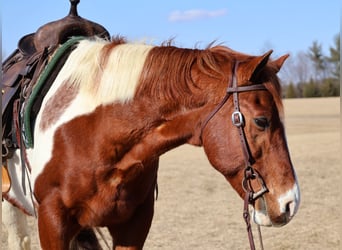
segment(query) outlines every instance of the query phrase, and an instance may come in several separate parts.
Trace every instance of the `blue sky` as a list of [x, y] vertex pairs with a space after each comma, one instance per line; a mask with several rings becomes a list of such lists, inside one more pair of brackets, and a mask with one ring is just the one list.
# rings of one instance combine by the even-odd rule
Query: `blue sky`
[[[193, 48], [195, 46], [202, 48], [214, 40], [238, 51], [251, 54], [259, 54], [273, 48], [276, 57], [285, 53], [293, 54], [302, 51], [307, 51], [308, 47], [316, 40], [323, 45], [324, 52], [328, 54], [329, 48], [333, 43], [334, 36], [340, 32], [340, 24], [341, 4], [339, 0], [286, 0], [281, 1], [269, 0], [244, 0], [240, 1], [218, 0], [207, 1], [201, 0], [176, 0], [170, 1], [142, 0], [138, 1], [134, 0], [117, 1], [113, 0], [81, 0], [79, 6], [79, 14], [83, 17], [101, 24], [113, 35], [121, 34], [131, 40], [141, 40], [158, 44], [170, 38], [174, 38], [177, 46]], [[10, 54], [15, 48], [19, 38], [26, 34], [36, 31], [41, 25], [64, 17], [69, 12], [69, 0], [52, 1], [40, 0], [6, 0], [1, 2], [2, 16], [2, 49], [5, 56]]]

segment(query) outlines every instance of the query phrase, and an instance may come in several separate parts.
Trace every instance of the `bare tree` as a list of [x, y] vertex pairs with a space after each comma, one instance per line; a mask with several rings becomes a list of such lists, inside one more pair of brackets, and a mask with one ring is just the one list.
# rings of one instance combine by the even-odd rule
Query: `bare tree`
[[326, 58], [323, 53], [322, 46], [321, 44], [320, 44], [316, 41], [315, 40], [310, 48], [309, 46], [308, 55], [312, 62], [315, 68], [315, 81], [318, 81], [323, 79], [326, 78], [327, 69], [328, 67], [327, 63]]
[[303, 83], [309, 81], [312, 76], [313, 71], [312, 69], [312, 65], [309, 59], [307, 54], [303, 52], [299, 52], [295, 55], [290, 56], [289, 60], [285, 63], [283, 68], [282, 69], [280, 76], [284, 82], [297, 84], [298, 83]]

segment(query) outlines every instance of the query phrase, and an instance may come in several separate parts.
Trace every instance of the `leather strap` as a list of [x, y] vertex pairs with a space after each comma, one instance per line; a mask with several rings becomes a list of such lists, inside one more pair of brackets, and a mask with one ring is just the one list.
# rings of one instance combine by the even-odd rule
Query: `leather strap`
[[230, 93], [234, 93], [245, 92], [259, 90], [267, 90], [265, 86], [262, 84], [253, 84], [255, 85], [239, 86], [228, 87], [227, 92]]
[[215, 108], [207, 117], [202, 124], [201, 129], [200, 138], [199, 136], [201, 143], [202, 141], [202, 134], [204, 129], [208, 123], [218, 111], [222, 108], [229, 98], [230, 97], [230, 93], [227, 92], [224, 98], [223, 99]]
[[237, 84], [237, 77], [236, 79], [237, 70], [239, 63], [240, 62], [237, 62], [234, 67], [234, 75], [231, 88], [228, 88], [228, 91], [232, 91], [233, 99], [234, 111], [232, 115], [232, 121], [234, 125], [238, 128], [240, 141], [242, 146], [245, 164], [246, 167], [251, 167], [254, 162], [254, 161], [251, 155], [250, 150], [247, 143], [244, 130], [244, 119], [242, 114], [240, 111], [239, 99], [238, 96], [239, 92], [242, 92], [258, 90], [266, 90], [266, 88], [262, 85], [254, 85], [244, 86], [238, 87]]
[[[231, 81], [232, 82], [228, 83], [228, 87], [226, 91], [226, 94], [220, 103], [216, 106], [214, 110], [209, 113], [209, 114], [202, 124], [201, 129], [200, 137], [200, 141], [202, 141], [202, 134], [204, 129], [208, 123], [214, 116], [224, 105], [232, 94], [233, 94], [234, 104], [234, 109], [236, 109], [236, 111], [239, 111], [238, 93], [243, 92], [253, 91], [260, 90], [267, 90], [265, 86], [262, 84], [257, 84], [242, 86], [237, 86], [237, 77], [236, 79], [237, 70], [239, 62], [236, 62], [233, 69]], [[241, 139], [241, 134], [240, 137]]]
[[250, 192], [246, 192], [245, 194], [244, 203], [243, 213], [243, 217], [246, 223], [246, 227], [251, 250], [255, 250], [254, 238], [253, 237], [252, 228], [250, 222], [249, 204], [251, 202], [249, 202], [251, 198], [250, 196], [251, 194]]
[[[264, 85], [253, 85], [238, 87], [236, 77], [234, 77], [232, 84], [232, 88], [227, 88], [233, 90], [233, 97], [234, 111], [232, 115], [232, 121], [234, 125], [238, 128], [240, 141], [241, 142], [244, 159], [245, 163], [245, 167], [243, 183], [243, 187], [245, 190], [244, 206], [243, 215], [246, 225], [251, 250], [255, 250], [255, 247], [252, 229], [250, 222], [249, 208], [249, 204], [254, 204], [254, 201], [266, 192], [268, 191], [262, 178], [252, 167], [254, 160], [250, 151], [246, 138], [244, 130], [244, 119], [242, 114], [240, 111], [238, 94], [239, 92], [259, 90], [267, 90]], [[250, 181], [256, 178], [262, 185], [262, 189], [256, 193], [253, 191]], [[261, 233], [260, 228], [258, 229], [261, 248], [263, 250], [263, 245]], [[238, 66], [238, 61], [234, 67], [234, 76], [236, 75]]]

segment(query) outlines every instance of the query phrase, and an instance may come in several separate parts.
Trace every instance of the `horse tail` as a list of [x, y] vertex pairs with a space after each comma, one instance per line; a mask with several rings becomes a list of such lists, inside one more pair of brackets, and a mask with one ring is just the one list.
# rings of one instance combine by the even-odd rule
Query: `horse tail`
[[91, 228], [84, 228], [74, 237], [70, 244], [70, 250], [102, 250], [102, 248], [99, 242], [93, 229]]

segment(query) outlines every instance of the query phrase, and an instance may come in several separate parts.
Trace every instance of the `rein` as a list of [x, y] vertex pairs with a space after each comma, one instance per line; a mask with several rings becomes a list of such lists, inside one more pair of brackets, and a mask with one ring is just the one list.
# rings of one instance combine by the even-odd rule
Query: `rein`
[[[250, 222], [249, 205], [253, 205], [256, 199], [260, 198], [264, 193], [268, 192], [268, 190], [263, 179], [260, 175], [252, 166], [254, 164], [254, 160], [250, 152], [247, 140], [245, 135], [244, 126], [245, 125], [243, 115], [240, 111], [238, 94], [241, 92], [253, 91], [262, 90], [267, 90], [265, 86], [261, 84], [257, 84], [245, 86], [238, 86], [237, 81], [237, 70], [239, 63], [237, 62], [234, 67], [231, 83], [229, 83], [224, 98], [208, 116], [202, 125], [201, 129], [200, 140], [202, 140], [202, 134], [204, 129], [208, 123], [215, 115], [224, 105], [232, 94], [233, 97], [234, 111], [231, 116], [232, 124], [238, 128], [240, 141], [242, 146], [245, 165], [244, 174], [244, 178], [242, 182], [242, 186], [245, 192], [243, 215], [246, 224], [250, 246], [251, 250], [255, 250], [255, 246], [253, 237], [252, 228]], [[258, 191], [254, 191], [251, 184], [251, 180], [257, 180], [262, 188]], [[258, 225], [259, 238], [261, 247], [261, 249], [264, 249], [261, 235], [260, 226]]]

